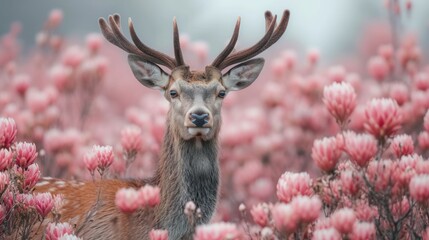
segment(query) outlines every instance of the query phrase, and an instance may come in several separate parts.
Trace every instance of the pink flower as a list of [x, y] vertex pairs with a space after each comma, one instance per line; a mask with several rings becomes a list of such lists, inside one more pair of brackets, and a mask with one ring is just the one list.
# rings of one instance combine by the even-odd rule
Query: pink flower
[[412, 198], [419, 202], [427, 202], [429, 199], [429, 176], [428, 174], [424, 174], [422, 175], [418, 175], [413, 177], [410, 182], [409, 187], [410, 194]]
[[224, 239], [233, 240], [237, 240], [241, 239], [242, 234], [241, 233], [238, 229], [236, 225], [231, 223], [219, 222], [220, 223], [215, 223], [197, 226], [195, 231], [194, 240], [226, 240]]
[[356, 217], [361, 221], [371, 221], [376, 217], [378, 216], [378, 211], [376, 207], [374, 206], [369, 206], [369, 205], [366, 201], [362, 200], [358, 200], [355, 209]]
[[351, 235], [351, 240], [375, 240], [376, 238], [376, 231], [375, 227], [373, 223], [365, 222], [356, 222], [353, 227], [353, 231]]
[[386, 189], [389, 185], [391, 182], [392, 177], [394, 172], [397, 167], [397, 163], [392, 161], [393, 160], [380, 160], [378, 161], [373, 161], [369, 163], [367, 170], [368, 180], [370, 181], [377, 191], [382, 191]]
[[330, 172], [334, 170], [339, 159], [341, 155], [341, 151], [338, 145], [337, 141], [335, 137], [326, 137], [322, 139], [318, 139], [314, 141], [312, 149], [312, 157], [316, 164], [319, 168], [326, 172]]
[[58, 239], [60, 240], [83, 240], [75, 235], [66, 233], [67, 234], [65, 234]]
[[365, 115], [366, 121], [364, 125], [366, 131], [373, 135], [378, 139], [384, 139], [384, 137], [389, 137], [397, 132], [401, 128], [402, 118], [401, 113], [400, 115], [398, 104], [394, 100], [382, 98], [383, 99], [372, 99], [366, 106], [365, 111]]
[[26, 190], [31, 190], [35, 186], [39, 179], [41, 175], [39, 168], [39, 166], [35, 163], [31, 165], [26, 169], [25, 170], [19, 169], [17, 170], [23, 171], [24, 180], [22, 188]]
[[149, 236], [150, 240], [168, 240], [168, 232], [167, 230], [153, 229], [149, 232]]
[[339, 65], [331, 67], [328, 70], [328, 78], [333, 82], [338, 82], [336, 83], [343, 82], [346, 76], [346, 70], [343, 66]]
[[291, 202], [291, 206], [292, 206], [299, 220], [304, 222], [306, 223], [310, 223], [314, 221], [319, 217], [322, 206], [322, 203], [319, 197], [315, 196], [311, 197], [305, 196], [298, 196], [294, 198], [293, 198]]
[[336, 210], [331, 216], [331, 220], [332, 224], [340, 233], [345, 234], [351, 233], [353, 229], [354, 224], [356, 220], [356, 216], [353, 210], [354, 209], [346, 208], [341, 208], [343, 209]]
[[354, 172], [350, 170], [344, 170], [346, 171], [341, 171], [341, 173], [340, 177], [342, 190], [346, 193], [353, 195], [357, 194], [362, 186], [362, 180], [360, 176]]
[[13, 152], [10, 151], [6, 149], [0, 149], [0, 171], [3, 171], [9, 169], [11, 167], [13, 158]]
[[320, 57], [320, 53], [318, 49], [314, 48], [310, 49], [309, 49], [307, 53], [307, 58], [310, 64], [313, 65], [317, 63]]
[[312, 240], [340, 240], [342, 239], [341, 236], [338, 231], [334, 228], [328, 228], [324, 229], [321, 229], [314, 231], [313, 235]]
[[414, 84], [416, 87], [418, 89], [422, 91], [427, 91], [425, 90], [429, 89], [429, 75], [426, 73], [418, 73], [414, 78]]
[[406, 85], [397, 83], [398, 84], [392, 84], [390, 88], [389, 97], [395, 100], [398, 104], [400, 106], [404, 105], [409, 99], [410, 97], [410, 91]]
[[30, 85], [30, 77], [26, 74], [18, 74], [13, 78], [13, 82], [12, 83], [15, 90], [20, 96], [24, 96], [26, 92]]
[[65, 222], [63, 223], [49, 223], [46, 228], [45, 235], [46, 240], [59, 240], [60, 238], [61, 237], [66, 234], [73, 234], [74, 231], [72, 227], [69, 223]]
[[0, 148], [9, 148], [15, 140], [17, 132], [17, 128], [14, 119], [10, 118], [0, 118]]
[[384, 58], [379, 56], [375, 56], [370, 59], [368, 63], [368, 71], [371, 76], [375, 79], [379, 81], [383, 80], [388, 74], [389, 72], [389, 66], [385, 59]]
[[121, 133], [121, 143], [122, 147], [126, 153], [132, 153], [136, 154], [138, 152], [142, 149], [142, 133], [140, 128], [135, 126], [129, 126], [122, 130]]
[[313, 195], [312, 184], [312, 180], [309, 175], [309, 174], [305, 172], [299, 173], [285, 172], [280, 178], [277, 185], [277, 196], [280, 201], [287, 203], [291, 201], [293, 197], [301, 195], [308, 196]]
[[2, 205], [0, 205], [0, 223], [1, 225], [6, 217], [7, 212], [6, 208]]
[[125, 213], [132, 213], [137, 210], [140, 206], [140, 196], [137, 190], [130, 188], [123, 188], [119, 190], [118, 190], [116, 194], [115, 201], [116, 206], [120, 209], [119, 210]]
[[418, 136], [418, 140], [419, 146], [422, 150], [425, 150], [429, 148], [429, 133], [426, 131], [421, 132]]
[[95, 145], [92, 150], [95, 155], [97, 159], [98, 164], [98, 168], [102, 171], [106, 170], [113, 162], [114, 154], [113, 156], [113, 151], [111, 146], [103, 146]]
[[58, 9], [55, 9], [50, 12], [46, 25], [46, 26], [51, 29], [58, 27], [61, 23], [63, 19], [63, 13], [62, 11]]
[[289, 70], [293, 70], [296, 64], [297, 60], [296, 52], [293, 50], [288, 49], [288, 50], [283, 51], [281, 54], [281, 59], [283, 60], [283, 64], [286, 70], [291, 71]]
[[33, 88], [30, 88], [27, 92], [25, 100], [28, 107], [34, 114], [40, 114], [44, 112], [49, 106], [50, 104], [50, 100], [48, 94], [42, 91], [37, 90]]
[[208, 55], [209, 47], [206, 42], [200, 41], [192, 43], [191, 48], [192, 52], [196, 55], [199, 60], [206, 60]]
[[345, 123], [350, 116], [354, 110], [356, 106], [356, 94], [354, 88], [348, 83], [343, 82], [339, 83], [334, 83], [324, 88], [323, 95], [323, 101], [331, 115], [340, 123]]
[[19, 141], [16, 145], [16, 165], [20, 167], [25, 169], [26, 168], [35, 162], [37, 156], [36, 147], [34, 143], [20, 142]]
[[62, 63], [67, 66], [74, 68], [78, 67], [83, 61], [85, 58], [85, 52], [80, 47], [76, 46], [71, 46], [64, 50], [64, 51], [62, 55]]
[[103, 40], [100, 34], [96, 33], [92, 33], [88, 35], [87, 34], [86, 40], [86, 44], [88, 49], [93, 53], [97, 53], [101, 46], [103, 42]]
[[83, 158], [83, 161], [87, 169], [90, 171], [91, 175], [93, 175], [95, 170], [98, 168], [98, 159], [95, 153], [91, 151], [91, 152], [86, 153]]
[[429, 111], [428, 109], [425, 115], [423, 121], [424, 119], [424, 128], [428, 133], [429, 131]]
[[361, 167], [365, 167], [368, 163], [375, 155], [377, 152], [377, 142], [375, 138], [368, 134], [357, 134], [350, 131], [344, 132], [344, 138], [345, 142], [344, 147], [345, 152], [350, 156], [352, 162], [357, 165]]
[[395, 137], [391, 144], [391, 149], [392, 147], [394, 154], [395, 152], [396, 157], [400, 158], [402, 156], [406, 155], [410, 155], [414, 153], [414, 145], [413, 140], [411, 137], [411, 136], [404, 134], [396, 136]]
[[36, 195], [34, 199], [35, 201], [35, 206], [37, 211], [42, 218], [45, 218], [51, 211], [54, 206], [54, 201], [52, 197], [51, 193], [40, 193]]
[[255, 223], [256, 223], [260, 226], [263, 227], [267, 226], [269, 219], [269, 208], [267, 204], [263, 203], [260, 203], [252, 207], [251, 212], [250, 210], [253, 219]]
[[63, 65], [62, 64], [58, 64], [53, 66], [48, 73], [48, 76], [58, 90], [60, 91], [73, 88], [73, 81], [71, 81], [72, 72], [73, 72], [71, 68]]
[[272, 210], [272, 216], [274, 223], [274, 224], [278, 231], [282, 233], [290, 233], [294, 231], [298, 225], [298, 215], [297, 210], [293, 208], [291, 204], [289, 204], [279, 203], [274, 206]]
[[160, 203], [160, 188], [155, 186], [155, 187], [149, 185], [145, 185], [138, 190], [139, 200], [140, 198], [140, 203], [142, 207], [154, 207]]
[[6, 172], [0, 172], [0, 193], [3, 193], [8, 186], [10, 182], [10, 178], [8, 173]]

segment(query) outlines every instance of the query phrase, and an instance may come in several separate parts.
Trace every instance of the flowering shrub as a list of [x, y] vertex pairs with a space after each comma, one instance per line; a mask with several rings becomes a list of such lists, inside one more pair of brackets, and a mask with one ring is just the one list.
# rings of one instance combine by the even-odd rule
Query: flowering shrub
[[[399, 46], [386, 43], [377, 47], [372, 56], [365, 56], [366, 72], [353, 71], [357, 66], [335, 65], [325, 69], [317, 65], [323, 59], [317, 49], [309, 49], [305, 62], [300, 60], [297, 53], [290, 49], [273, 56], [259, 82], [260, 98], [255, 102], [250, 91], [238, 95], [230, 94], [225, 98], [222, 115], [224, 122], [220, 136], [222, 184], [218, 209], [212, 224], [196, 226], [195, 239], [408, 239], [426, 239], [429, 235], [427, 209], [429, 198], [429, 163], [426, 159], [429, 146], [429, 69], [414, 35], [407, 35], [398, 39]], [[33, 228], [45, 227], [45, 239], [78, 239], [80, 233], [72, 225], [60, 222], [61, 195], [34, 192], [35, 185], [48, 180], [41, 176], [85, 179], [127, 177], [153, 177], [164, 132], [164, 123], [168, 105], [162, 98], [148, 90], [140, 97], [132, 91], [130, 70], [124, 65], [109, 64], [107, 59], [119, 58], [117, 52], [104, 45], [99, 34], [89, 34], [83, 44], [72, 43], [55, 32], [62, 22], [62, 11], [53, 10], [37, 37], [33, 54], [21, 56], [18, 41], [20, 26], [15, 24], [2, 39], [0, 46], [0, 232], [7, 234], [18, 229], [23, 238], [29, 237]], [[121, 189], [116, 193], [115, 204], [120, 211], [129, 214], [140, 208], [154, 208], [160, 203], [160, 188], [145, 185], [140, 189]], [[182, 37], [181, 43], [185, 56], [195, 65], [207, 60], [208, 45]], [[188, 201], [183, 212], [191, 222], [200, 216], [200, 209]], [[154, 228], [149, 235], [150, 239], [168, 239], [168, 231]], [[397, 1], [387, 1], [387, 10], [397, 18], [401, 9]], [[412, 3], [407, 0], [404, 9], [412, 11]]]

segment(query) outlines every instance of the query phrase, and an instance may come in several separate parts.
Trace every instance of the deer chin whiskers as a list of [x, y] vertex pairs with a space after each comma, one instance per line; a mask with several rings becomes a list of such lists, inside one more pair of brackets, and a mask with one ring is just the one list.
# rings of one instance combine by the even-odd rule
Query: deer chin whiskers
[[208, 134], [210, 132], [211, 128], [206, 128], [202, 127], [204, 128], [193, 127], [189, 127], [188, 130], [189, 134], [196, 136], [204, 136]]

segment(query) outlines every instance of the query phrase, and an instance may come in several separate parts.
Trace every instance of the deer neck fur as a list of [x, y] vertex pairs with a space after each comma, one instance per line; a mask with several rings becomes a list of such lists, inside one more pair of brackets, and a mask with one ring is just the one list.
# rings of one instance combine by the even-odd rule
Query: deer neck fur
[[[161, 191], [161, 201], [156, 219], [156, 225], [155, 227], [168, 230], [169, 234], [169, 239], [191, 239], [194, 229], [193, 224], [207, 223], [210, 219], [215, 209], [219, 184], [219, 171], [217, 153], [218, 153], [217, 136], [217, 132], [214, 138], [206, 141], [196, 138], [185, 140], [179, 136], [179, 132], [171, 122], [167, 120], [167, 126], [163, 144], [160, 162], [156, 177]], [[185, 204], [189, 201], [193, 201], [197, 208], [201, 209], [201, 217], [194, 219], [195, 223], [190, 222], [184, 212]], [[173, 119], [170, 111], [168, 119]]]

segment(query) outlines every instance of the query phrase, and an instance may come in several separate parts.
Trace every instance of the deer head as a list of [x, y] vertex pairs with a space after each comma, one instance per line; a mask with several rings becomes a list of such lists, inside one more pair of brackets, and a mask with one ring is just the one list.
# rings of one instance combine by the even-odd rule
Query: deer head
[[[208, 140], [214, 138], [220, 130], [222, 101], [230, 91], [242, 90], [254, 82], [262, 70], [264, 63], [264, 59], [260, 58], [251, 59], [271, 46], [282, 36], [286, 29], [289, 17], [289, 11], [285, 10], [278, 26], [276, 26], [276, 18], [268, 10], [265, 14], [266, 34], [254, 45], [244, 50], [232, 53], [238, 38], [240, 23], [240, 17], [237, 21], [230, 41], [225, 48], [215, 59], [211, 64], [201, 71], [193, 71], [185, 64], [180, 47], [178, 26], [174, 18], [173, 23], [173, 40], [175, 58], [170, 57], [147, 46], [140, 40], [135, 31], [130, 18], [128, 24], [133, 44], [122, 34], [120, 27], [120, 15], [109, 16], [108, 23], [101, 17], [99, 23], [103, 34], [108, 41], [129, 53], [128, 61], [134, 75], [140, 83], [149, 88], [161, 90], [171, 106], [169, 115], [170, 123], [172, 130], [186, 140], [197, 138]], [[172, 71], [168, 75], [159, 65], [165, 66]], [[224, 69], [233, 65], [226, 73], [221, 73]]]

